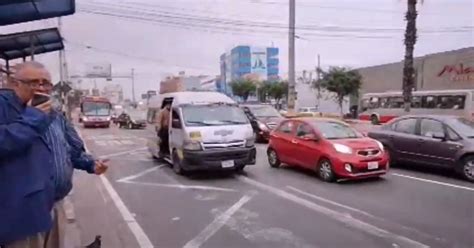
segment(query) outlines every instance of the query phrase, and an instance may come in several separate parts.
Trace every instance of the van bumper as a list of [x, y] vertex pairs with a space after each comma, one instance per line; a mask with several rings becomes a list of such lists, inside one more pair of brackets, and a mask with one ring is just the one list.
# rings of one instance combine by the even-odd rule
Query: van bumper
[[[250, 148], [229, 148], [199, 151], [183, 151], [183, 159], [181, 165], [183, 169], [187, 171], [210, 170], [231, 170], [248, 165], [254, 165], [256, 162], [256, 147]], [[234, 166], [225, 168], [224, 169], [222, 161], [234, 161]]]

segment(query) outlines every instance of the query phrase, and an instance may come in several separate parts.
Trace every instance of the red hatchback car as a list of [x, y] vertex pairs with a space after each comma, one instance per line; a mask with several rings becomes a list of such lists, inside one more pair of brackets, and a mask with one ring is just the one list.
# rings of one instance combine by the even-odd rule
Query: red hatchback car
[[333, 181], [338, 178], [353, 179], [372, 177], [377, 177], [385, 174], [389, 168], [389, 157], [384, 151], [383, 145], [378, 141], [364, 136], [348, 125], [343, 122], [332, 119], [321, 119], [295, 119], [284, 121], [272, 132], [267, 153], [270, 166], [275, 167], [279, 167], [283, 163], [302, 167], [315, 170], [323, 181]]

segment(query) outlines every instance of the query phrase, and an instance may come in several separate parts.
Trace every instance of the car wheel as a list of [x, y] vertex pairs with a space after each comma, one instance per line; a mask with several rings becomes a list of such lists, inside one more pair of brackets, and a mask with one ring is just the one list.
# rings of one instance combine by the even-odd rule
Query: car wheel
[[333, 171], [331, 162], [327, 159], [322, 159], [319, 164], [318, 167], [318, 174], [320, 178], [324, 181], [329, 182], [333, 182], [335, 179], [335, 175]]
[[176, 151], [174, 151], [173, 154], [172, 167], [174, 172], [179, 175], [183, 175], [184, 173], [184, 172], [181, 166], [181, 162], [178, 155]]
[[391, 166], [396, 166], [398, 162], [397, 161], [396, 156], [395, 156], [393, 151], [390, 147], [384, 146], [385, 152], [388, 154], [389, 160]]
[[474, 182], [474, 156], [467, 156], [461, 161], [460, 172], [463, 177], [467, 180], [471, 182]]
[[371, 123], [374, 125], [378, 125], [380, 124], [379, 117], [378, 119], [377, 115], [372, 115], [371, 118]]
[[276, 151], [274, 149], [270, 148], [269, 148], [267, 152], [268, 161], [271, 167], [276, 168], [280, 167], [281, 163], [281, 161], [280, 161]]

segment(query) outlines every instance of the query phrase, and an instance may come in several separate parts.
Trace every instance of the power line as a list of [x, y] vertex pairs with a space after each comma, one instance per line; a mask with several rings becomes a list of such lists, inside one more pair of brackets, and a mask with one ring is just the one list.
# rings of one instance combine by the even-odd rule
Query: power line
[[142, 60], [152, 62], [163, 66], [163, 65], [171, 67], [182, 68], [186, 68], [202, 70], [213, 70], [216, 68], [210, 67], [194, 67], [196, 66], [183, 65], [171, 64], [163, 60], [148, 57], [133, 55], [109, 49], [106, 49], [88, 45], [82, 43], [76, 42], [72, 42], [68, 40], [64, 40], [67, 44], [81, 47], [85, 49], [91, 49], [98, 52], [106, 53], [115, 55], [125, 57]]
[[[109, 5], [106, 6], [95, 3], [95, 5], [89, 5], [89, 9], [99, 7], [100, 11], [114, 11], [123, 14], [132, 14], [152, 16], [154, 17], [172, 19], [175, 21], [191, 21], [195, 24], [200, 23], [197, 25], [212, 25], [214, 28], [217, 24], [219, 28], [223, 28], [218, 25], [237, 27], [249, 27], [261, 29], [282, 30], [286, 31], [288, 27], [283, 23], [259, 22], [253, 21], [229, 19], [192, 15], [174, 12], [137, 8], [133, 6], [116, 4], [113, 8]], [[301, 30], [307, 32], [321, 31], [326, 32], [355, 33], [360, 32], [364, 33], [368, 32], [385, 33], [383, 32], [395, 33], [401, 33], [405, 30], [402, 28], [376, 28], [354, 27], [349, 27], [329, 26], [323, 27], [315, 25], [301, 25], [296, 27], [297, 30]], [[442, 33], [461, 33], [472, 30], [474, 27], [463, 26], [461, 27], [440, 29], [436, 30], [420, 30], [421, 33], [431, 33], [435, 34]], [[184, 24], [188, 25], [188, 23], [180, 23]], [[319, 32], [318, 35], [322, 35]]]

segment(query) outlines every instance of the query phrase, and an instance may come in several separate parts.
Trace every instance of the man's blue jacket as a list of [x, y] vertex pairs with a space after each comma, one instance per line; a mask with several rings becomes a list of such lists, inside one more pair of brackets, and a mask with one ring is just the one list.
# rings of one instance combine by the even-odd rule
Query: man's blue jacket
[[51, 211], [54, 203], [54, 192], [52, 151], [41, 135], [46, 131], [51, 121], [50, 116], [36, 109], [24, 106], [13, 91], [1, 88], [0, 93], [0, 246], [38, 233], [49, 231], [52, 225]]

